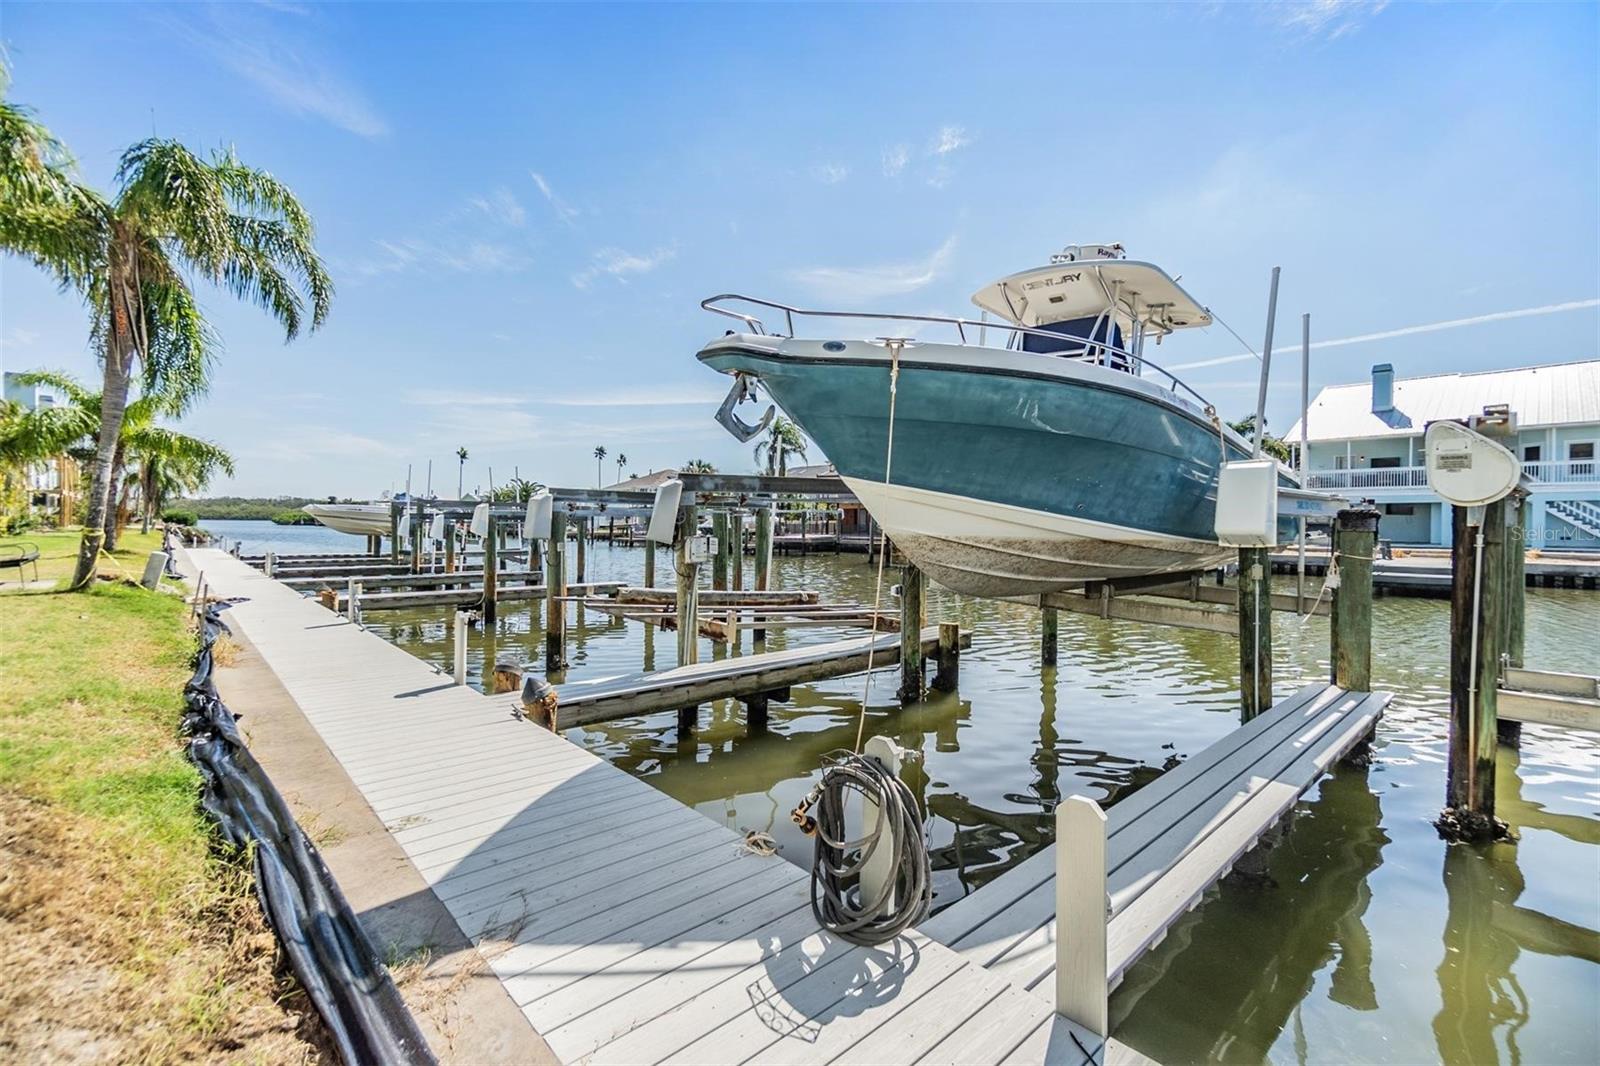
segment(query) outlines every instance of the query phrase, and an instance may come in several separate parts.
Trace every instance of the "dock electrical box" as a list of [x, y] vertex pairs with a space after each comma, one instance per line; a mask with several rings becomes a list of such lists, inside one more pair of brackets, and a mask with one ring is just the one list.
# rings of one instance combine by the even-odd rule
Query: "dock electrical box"
[[1521, 465], [1514, 454], [1503, 446], [1468, 427], [1453, 421], [1441, 421], [1428, 424], [1425, 434], [1425, 464], [1429, 488], [1456, 506], [1481, 507], [1507, 496], [1518, 484], [1522, 475]]
[[1225, 462], [1219, 472], [1215, 518], [1215, 530], [1219, 543], [1229, 547], [1274, 547], [1278, 542], [1278, 488], [1279, 464], [1274, 458]]

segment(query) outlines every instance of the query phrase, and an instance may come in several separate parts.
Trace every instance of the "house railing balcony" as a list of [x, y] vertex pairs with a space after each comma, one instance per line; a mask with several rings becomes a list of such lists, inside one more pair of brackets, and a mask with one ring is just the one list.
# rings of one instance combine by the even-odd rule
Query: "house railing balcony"
[[[1421, 466], [1322, 470], [1308, 471], [1306, 487], [1314, 489], [1426, 489], [1428, 485], [1426, 468]], [[1523, 464], [1524, 473], [1535, 483], [1543, 485], [1587, 484], [1600, 483], [1600, 460], [1529, 461]]]

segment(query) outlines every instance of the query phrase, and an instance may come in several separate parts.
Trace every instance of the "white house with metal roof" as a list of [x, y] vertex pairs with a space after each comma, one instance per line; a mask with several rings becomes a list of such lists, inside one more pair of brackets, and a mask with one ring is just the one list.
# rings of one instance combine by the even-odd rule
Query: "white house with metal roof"
[[[1449, 506], [1427, 488], [1423, 435], [1429, 421], [1477, 416], [1488, 406], [1506, 405], [1516, 418], [1515, 449], [1533, 486], [1525, 530], [1529, 547], [1545, 550], [1598, 550], [1600, 541], [1600, 360], [1396, 380], [1391, 364], [1373, 366], [1370, 381], [1322, 388], [1307, 411], [1307, 487], [1343, 491], [1375, 500], [1381, 510], [1380, 537], [1398, 544], [1445, 546], [1450, 542]], [[1297, 447], [1301, 431], [1298, 421], [1285, 438]]]

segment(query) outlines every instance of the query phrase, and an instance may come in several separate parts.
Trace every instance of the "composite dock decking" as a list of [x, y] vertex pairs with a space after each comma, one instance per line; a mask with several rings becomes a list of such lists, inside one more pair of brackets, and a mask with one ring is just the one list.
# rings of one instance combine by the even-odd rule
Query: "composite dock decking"
[[[1105, 884], [1092, 890], [1106, 908], [1094, 921], [1105, 921], [1106, 989], [1114, 987], [1132, 963], [1162, 939], [1167, 931], [1334, 764], [1368, 735], [1392, 694], [1348, 692], [1332, 685], [1308, 684], [1261, 715], [1105, 811]], [[1054, 843], [923, 924], [920, 929], [973, 962], [1053, 1003], [1055, 998], [1058, 848]]]
[[[751, 656], [732, 657], [648, 673], [629, 674], [564, 684], [559, 687], [559, 721], [562, 728], [691, 706], [714, 700], [770, 692], [814, 681], [866, 671], [869, 660], [875, 669], [899, 664], [900, 634], [890, 633], [872, 637], [856, 637]], [[921, 639], [924, 655], [931, 655], [938, 648], [939, 630], [936, 626], [923, 629]]]
[[860, 948], [818, 931], [809, 907], [808, 874], [783, 859], [744, 854], [739, 836], [582, 749], [517, 717], [515, 696], [486, 697], [217, 550], [191, 550], [188, 571], [204, 570], [213, 596], [242, 599], [223, 616], [251, 642], [537, 1031], [563, 1061], [604, 1063], [679, 1062], [1066, 1063], [1138, 1061], [1140, 1056], [1114, 1041], [1103, 1042], [1053, 1012], [1051, 1005], [916, 931], [878, 948]]

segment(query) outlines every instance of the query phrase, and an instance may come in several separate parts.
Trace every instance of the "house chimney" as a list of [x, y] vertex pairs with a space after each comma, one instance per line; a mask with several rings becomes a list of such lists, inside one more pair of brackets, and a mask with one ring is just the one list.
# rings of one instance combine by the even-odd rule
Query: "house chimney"
[[1385, 363], [1372, 366], [1371, 409], [1373, 414], [1382, 414], [1394, 410], [1393, 368], [1391, 364]]

